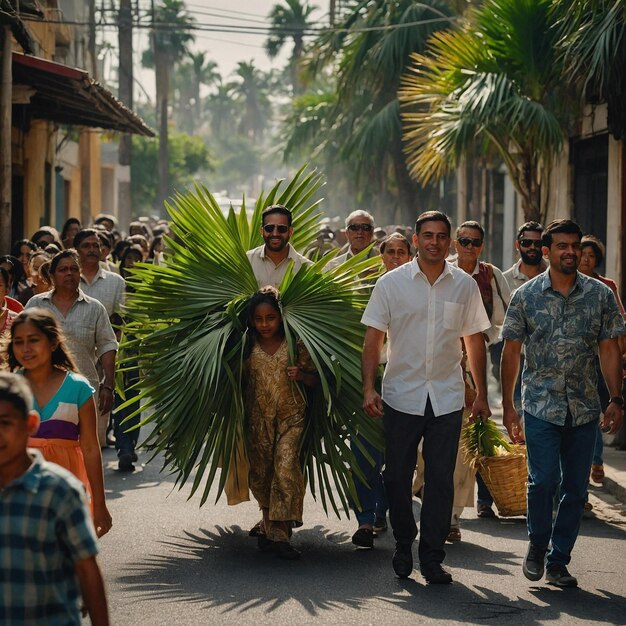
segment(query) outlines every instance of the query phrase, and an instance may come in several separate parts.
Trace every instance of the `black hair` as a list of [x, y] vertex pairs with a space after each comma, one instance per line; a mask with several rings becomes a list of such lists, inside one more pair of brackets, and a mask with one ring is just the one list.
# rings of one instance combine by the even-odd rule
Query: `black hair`
[[604, 260], [605, 252], [605, 248], [603, 243], [599, 239], [592, 235], [585, 235], [581, 241], [581, 250], [587, 247], [591, 247], [593, 250], [596, 257], [596, 268], [600, 266]]
[[79, 265], [79, 258], [77, 252], [72, 248], [58, 252], [52, 259], [50, 269], [50, 273], [54, 274], [60, 261], [66, 258], [72, 258]]
[[98, 241], [98, 244], [100, 244], [99, 231], [93, 228], [84, 228], [79, 231], [75, 236], [73, 242], [73, 248], [78, 249], [82, 241], [90, 237], [96, 237]]
[[104, 230], [98, 230], [97, 233], [101, 245], [103, 245], [111, 250], [113, 246], [113, 235], [110, 231]]
[[517, 237], [518, 241], [523, 236], [524, 232], [537, 232], [541, 234], [543, 231], [543, 226], [539, 222], [533, 221], [528, 221], [521, 225], [517, 232]]
[[449, 237], [451, 233], [451, 222], [449, 217], [441, 211], [432, 210], [430, 211], [426, 211], [419, 215], [415, 223], [415, 234], [419, 234], [422, 224], [429, 221], [438, 221], [444, 223], [447, 227], [447, 233]]
[[[262, 288], [250, 297], [248, 301], [247, 318], [248, 331], [244, 355], [245, 357], [249, 356], [256, 333], [253, 320], [255, 311], [258, 306], [262, 304], [268, 304], [278, 312], [282, 316], [280, 305], [280, 298], [278, 290], [270, 285]], [[281, 322], [281, 332], [284, 336], [284, 328]]]
[[126, 259], [132, 254], [138, 255], [140, 263], [143, 259], [143, 250], [139, 246], [131, 245], [126, 248], [123, 252], [121, 257], [119, 266], [120, 274], [125, 280], [129, 275], [126, 267], [125, 266]]
[[26, 380], [23, 376], [4, 372], [0, 372], [0, 401], [8, 402], [19, 412], [24, 421], [33, 409], [34, 401], [33, 395]]
[[292, 213], [288, 208], [283, 205], [276, 204], [266, 207], [262, 212], [262, 225], [264, 225], [266, 217], [272, 214], [280, 214], [286, 216], [288, 220], [288, 226], [291, 227], [292, 225]]
[[570, 219], [560, 219], [552, 221], [550, 224], [548, 224], [543, 232], [542, 239], [542, 245], [546, 247], [550, 248], [553, 241], [553, 235], [559, 233], [570, 234], [574, 234], [578, 236], [579, 240], [581, 240], [583, 235], [582, 231], [579, 225]]
[[130, 241], [123, 239], [116, 243], [113, 249], [111, 254], [114, 261], [119, 262], [123, 256], [125, 250], [133, 245]]
[[51, 243], [53, 243], [61, 250], [63, 249], [63, 245], [60, 238], [58, 231], [54, 228], [50, 226], [42, 226], [30, 237], [31, 241], [35, 243], [39, 248], [39, 239], [45, 236], [50, 236], [54, 239]]
[[485, 232], [484, 229], [480, 223], [474, 220], [465, 221], [457, 227], [455, 235], [458, 240], [459, 233], [461, 229], [465, 228], [477, 230], [480, 232], [481, 241], [484, 241]]
[[38, 249], [37, 244], [28, 239], [24, 238], [16, 241], [12, 246], [11, 255], [15, 257], [19, 257], [21, 253], [19, 249], [23, 246], [28, 246], [32, 253]]
[[67, 232], [72, 224], [77, 224], [81, 230], [82, 226], [79, 219], [74, 217], [69, 217], [65, 222], [62, 229], [60, 237], [63, 242], [67, 237]]
[[162, 242], [163, 242], [163, 235], [156, 235], [152, 240], [149, 251], [148, 257], [149, 261], [155, 258], [155, 249], [158, 244]]
[[19, 259], [11, 255], [0, 256], [0, 264], [5, 263], [9, 264], [11, 267], [11, 271], [7, 270], [10, 280], [10, 285], [7, 285], [8, 288], [18, 285], [20, 283], [26, 282], [26, 275], [23, 267]]
[[9, 273], [5, 268], [1, 267], [0, 268], [0, 277], [1, 277], [7, 292], [9, 291], [11, 280]]

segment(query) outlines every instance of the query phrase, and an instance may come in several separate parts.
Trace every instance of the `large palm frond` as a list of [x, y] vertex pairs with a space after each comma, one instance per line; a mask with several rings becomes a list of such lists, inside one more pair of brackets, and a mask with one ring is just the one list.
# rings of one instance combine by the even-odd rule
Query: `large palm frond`
[[[191, 494], [201, 492], [201, 505], [206, 501], [220, 469], [237, 462], [234, 453], [245, 440], [246, 426], [242, 386], [248, 298], [257, 290], [257, 284], [245, 252], [258, 243], [262, 208], [274, 203], [286, 204], [293, 210], [295, 234], [292, 243], [302, 250], [317, 236], [318, 203], [310, 200], [321, 184], [319, 176], [302, 168], [290, 182], [279, 181], [267, 194], [261, 196], [250, 216], [244, 205], [238, 214], [231, 209], [226, 217], [211, 194], [201, 186], [189, 194], [177, 196], [169, 210], [174, 234], [165, 266], [139, 265], [133, 272], [134, 294], [130, 297], [128, 333], [135, 338], [128, 344], [138, 351], [142, 375], [137, 387], [154, 411], [144, 422], [156, 425], [144, 443], [151, 452], [163, 454], [164, 464], [175, 476], [179, 487], [192, 480]], [[316, 366], [320, 379], [319, 389], [312, 392], [294, 388], [294, 393], [308, 394], [308, 419], [301, 449], [302, 466], [312, 493], [320, 498], [326, 511], [331, 508], [339, 515], [340, 507], [347, 510], [351, 501], [358, 501], [352, 475], [361, 476], [347, 441], [358, 433], [378, 447], [382, 446], [380, 426], [361, 411], [360, 354], [364, 330], [359, 321], [370, 294], [360, 278], [362, 272], [373, 269], [379, 261], [360, 255], [329, 271], [323, 271], [328, 257], [294, 274], [289, 269], [280, 287], [283, 321], [292, 356], [296, 338], [302, 340]], [[219, 475], [218, 498], [224, 487], [227, 476], [226, 468]]]

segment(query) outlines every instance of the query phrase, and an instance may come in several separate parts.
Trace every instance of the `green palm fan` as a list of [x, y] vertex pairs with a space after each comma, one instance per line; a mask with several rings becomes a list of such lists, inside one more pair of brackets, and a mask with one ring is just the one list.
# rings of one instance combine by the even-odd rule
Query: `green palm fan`
[[[164, 466], [174, 474], [179, 487], [192, 480], [191, 496], [199, 490], [204, 505], [220, 469], [229, 467], [242, 438], [245, 446], [245, 417], [243, 395], [243, 363], [247, 332], [247, 300], [258, 288], [245, 251], [263, 242], [259, 232], [263, 207], [276, 203], [286, 204], [294, 214], [294, 246], [302, 250], [318, 235], [318, 205], [310, 200], [321, 184], [320, 177], [301, 169], [289, 183], [278, 182], [267, 195], [260, 198], [249, 215], [244, 204], [238, 214], [231, 209], [226, 217], [211, 194], [204, 187], [177, 197], [169, 208], [174, 236], [168, 243], [169, 253], [164, 266], [138, 264], [131, 279], [135, 291], [129, 298], [128, 346], [139, 352], [140, 396], [153, 410], [142, 423], [155, 425], [144, 444], [154, 455], [163, 454]], [[290, 267], [280, 287], [283, 320], [292, 358], [297, 337], [302, 340], [318, 370], [320, 383], [316, 390], [298, 390], [307, 394], [308, 418], [301, 448], [302, 466], [312, 494], [320, 499], [326, 511], [348, 510], [350, 501], [357, 501], [352, 475], [361, 476], [348, 443], [357, 433], [376, 446], [382, 448], [381, 426], [362, 412], [360, 359], [364, 328], [359, 322], [370, 294], [362, 274], [380, 269], [379, 259], [367, 259], [364, 252], [335, 268], [323, 272], [328, 256], [294, 274]], [[227, 471], [219, 473], [217, 498], [224, 488]]]

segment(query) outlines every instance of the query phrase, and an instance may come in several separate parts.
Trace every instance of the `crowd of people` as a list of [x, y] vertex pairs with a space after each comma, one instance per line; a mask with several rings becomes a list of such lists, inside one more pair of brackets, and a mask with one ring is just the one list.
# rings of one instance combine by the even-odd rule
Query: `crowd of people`
[[[419, 569], [429, 584], [447, 584], [453, 576], [443, 568], [446, 542], [461, 541], [460, 517], [464, 508], [473, 505], [477, 482], [477, 517], [495, 517], [493, 499], [482, 479], [466, 464], [458, 441], [463, 421], [489, 418], [487, 362], [501, 388], [504, 425], [513, 441], [526, 443], [528, 454], [528, 550], [523, 566], [525, 577], [565, 587], [578, 585], [567, 568], [587, 499], [588, 480], [603, 481], [602, 431], [617, 433], [623, 424], [623, 356], [626, 352], [624, 309], [614, 282], [596, 273], [604, 257], [604, 244], [569, 220], [557, 220], [545, 227], [532, 221], [520, 226], [514, 243], [520, 258], [505, 272], [481, 259], [487, 233], [477, 221], [464, 221], [453, 231], [449, 218], [438, 210], [419, 214], [412, 234], [404, 227], [377, 228], [372, 214], [362, 210], [351, 212], [340, 231], [322, 227], [317, 242], [301, 254], [289, 243], [294, 231], [290, 209], [275, 204], [262, 211], [262, 245], [247, 253], [260, 290], [250, 299], [248, 311], [249, 341], [246, 357], [249, 484], [263, 517], [249, 533], [257, 538], [259, 549], [289, 560], [301, 557], [292, 543], [292, 529], [303, 522], [304, 483], [298, 454], [305, 421], [304, 398], [282, 392], [293, 379], [311, 387], [317, 384], [316, 370], [302, 342], [297, 343], [295, 364], [289, 360], [277, 289], [290, 266], [295, 271], [334, 250], [327, 271], [360, 253], [380, 257], [384, 273], [375, 283], [362, 320], [365, 330], [362, 360], [363, 408], [368, 415], [384, 420], [385, 451], [378, 451], [365, 440], [351, 442], [362, 480], [357, 479], [355, 546], [369, 549], [390, 524], [397, 545], [391, 565], [399, 578], [413, 573], [412, 545], [418, 534], [411, 501], [416, 493], [421, 497]], [[0, 335], [3, 340], [2, 367], [13, 373], [0, 376], [0, 554], [14, 554], [8, 605], [0, 607], [2, 621], [35, 619], [44, 612], [76, 617], [82, 601], [94, 624], [107, 624], [106, 599], [96, 559], [97, 542], [113, 525], [105, 500], [101, 448], [115, 445], [120, 472], [132, 471], [137, 460], [138, 414], [126, 400], [136, 398], [137, 371], [123, 373], [124, 394], [116, 393], [116, 357], [125, 322], [125, 296], [132, 287], [125, 279], [136, 262], [164, 264], [163, 236], [169, 234], [168, 222], [132, 221], [124, 238], [111, 215], [99, 215], [88, 227], [71, 217], [60, 232], [48, 226], [15, 243], [10, 255], [0, 257]], [[26, 558], [45, 541], [52, 547], [44, 560]], [[45, 584], [36, 568], [46, 568]]]

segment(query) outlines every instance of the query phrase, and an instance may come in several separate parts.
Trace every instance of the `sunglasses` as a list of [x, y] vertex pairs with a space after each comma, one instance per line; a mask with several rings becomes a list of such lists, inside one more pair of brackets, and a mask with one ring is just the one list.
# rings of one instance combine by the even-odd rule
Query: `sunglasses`
[[459, 244], [463, 247], [468, 247], [471, 243], [474, 248], [481, 246], [483, 242], [480, 238], [476, 238], [462, 237], [457, 240]]
[[348, 225], [347, 229], [354, 232], [358, 231], [371, 232], [373, 229], [372, 225], [368, 224], [351, 224], [349, 225]]
[[521, 246], [525, 248], [534, 247], [539, 249], [542, 247], [542, 243], [540, 239], [539, 240], [524, 238], [518, 240], [520, 245]]
[[289, 226], [285, 225], [266, 224], [262, 226], [265, 233], [271, 234], [276, 230], [281, 234], [286, 234], [289, 230]]

